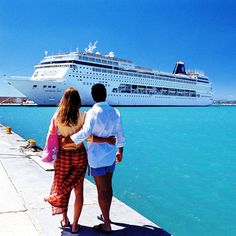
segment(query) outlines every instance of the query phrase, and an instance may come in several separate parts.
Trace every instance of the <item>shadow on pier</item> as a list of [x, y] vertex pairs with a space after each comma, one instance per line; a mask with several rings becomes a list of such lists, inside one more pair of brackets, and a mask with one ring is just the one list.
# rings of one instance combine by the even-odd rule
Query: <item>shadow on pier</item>
[[[112, 224], [117, 226], [120, 228], [115, 230], [114, 230], [108, 235], [117, 236], [172, 236], [168, 232], [160, 228], [154, 227], [155, 226], [145, 225], [141, 226], [115, 222], [112, 222]], [[69, 228], [65, 228], [61, 233], [61, 236], [79, 235], [84, 236], [93, 236], [106, 235], [106, 234], [98, 232], [97, 232], [92, 228], [87, 226], [83, 226], [81, 230], [76, 234], [71, 234]]]

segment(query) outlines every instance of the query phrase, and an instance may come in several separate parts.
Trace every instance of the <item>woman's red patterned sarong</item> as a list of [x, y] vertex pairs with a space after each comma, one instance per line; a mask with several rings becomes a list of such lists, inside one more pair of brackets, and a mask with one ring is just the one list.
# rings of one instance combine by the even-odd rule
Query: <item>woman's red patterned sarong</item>
[[52, 215], [59, 214], [67, 211], [68, 207], [69, 200], [72, 189], [76, 186], [83, 183], [86, 171], [87, 165], [87, 153], [84, 145], [80, 145], [82, 146], [75, 150], [66, 150], [60, 149], [54, 164], [54, 170], [55, 170], [53, 182], [51, 189], [50, 196], [44, 199], [48, 202], [52, 205]]

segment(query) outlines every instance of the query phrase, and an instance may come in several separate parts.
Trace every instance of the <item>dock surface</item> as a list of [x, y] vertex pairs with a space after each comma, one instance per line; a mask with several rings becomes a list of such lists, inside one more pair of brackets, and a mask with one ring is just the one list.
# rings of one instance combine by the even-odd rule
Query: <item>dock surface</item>
[[[68, 236], [72, 235], [69, 228], [61, 228], [59, 223], [61, 219], [61, 215], [51, 216], [51, 206], [42, 199], [49, 194], [54, 172], [52, 164], [45, 164], [40, 161], [41, 156], [41, 152], [34, 152], [33, 149], [24, 149], [29, 143], [13, 131], [10, 135], [5, 133], [6, 127], [0, 124], [0, 187], [1, 191], [0, 204], [0, 235], [9, 236], [17, 235], [18, 236], [36, 236], [40, 235], [53, 236]], [[154, 236], [170, 236], [170, 234], [113, 196], [111, 209], [112, 231], [111, 235], [118, 236], [143, 236], [147, 235]], [[96, 186], [85, 178], [84, 189], [84, 204], [82, 213], [79, 222], [83, 227], [77, 235], [91, 236], [104, 235], [93, 230], [93, 226], [102, 222], [97, 217], [100, 213], [99, 207], [97, 201], [97, 195]], [[70, 221], [72, 221], [73, 213], [74, 193], [72, 192], [70, 201], [68, 214]]]

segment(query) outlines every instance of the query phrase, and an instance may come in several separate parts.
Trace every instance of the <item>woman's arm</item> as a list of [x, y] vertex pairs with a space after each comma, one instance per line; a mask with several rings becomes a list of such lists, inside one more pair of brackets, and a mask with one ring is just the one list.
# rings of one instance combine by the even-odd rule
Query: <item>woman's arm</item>
[[50, 124], [48, 130], [48, 135], [46, 136], [49, 136], [51, 134], [56, 134], [58, 131], [57, 120], [56, 122], [57, 116], [57, 112], [56, 112], [51, 119]]
[[112, 145], [115, 145], [116, 144], [116, 140], [115, 136], [109, 136], [108, 138], [104, 138], [91, 135], [90, 137], [86, 139], [86, 141], [91, 142], [104, 143], [104, 142], [108, 143]]
[[[111, 145], [115, 145], [116, 144], [116, 140], [115, 136], [109, 136], [108, 138], [104, 138], [91, 135], [90, 137], [85, 140], [88, 142], [104, 143], [105, 142], [111, 144]], [[63, 137], [61, 141], [63, 145], [71, 145], [69, 144], [74, 143], [72, 139], [69, 137]]]

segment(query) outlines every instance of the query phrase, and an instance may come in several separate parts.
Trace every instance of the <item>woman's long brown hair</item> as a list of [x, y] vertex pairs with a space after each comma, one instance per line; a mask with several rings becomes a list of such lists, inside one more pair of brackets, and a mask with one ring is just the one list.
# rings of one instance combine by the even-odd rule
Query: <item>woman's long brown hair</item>
[[76, 125], [79, 117], [79, 109], [81, 106], [81, 99], [78, 91], [74, 88], [68, 88], [65, 92], [59, 103], [58, 110], [57, 121], [62, 124], [67, 126], [71, 126]]

